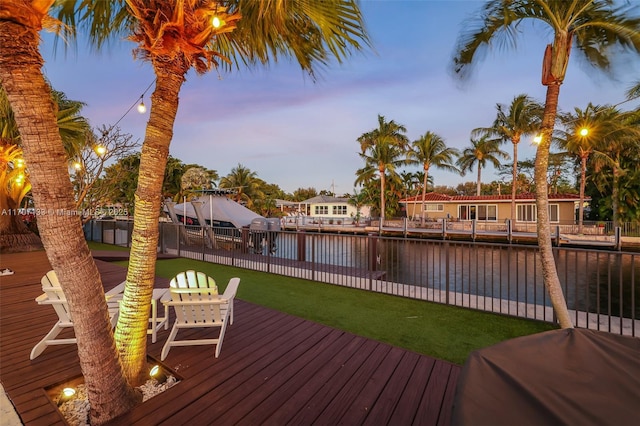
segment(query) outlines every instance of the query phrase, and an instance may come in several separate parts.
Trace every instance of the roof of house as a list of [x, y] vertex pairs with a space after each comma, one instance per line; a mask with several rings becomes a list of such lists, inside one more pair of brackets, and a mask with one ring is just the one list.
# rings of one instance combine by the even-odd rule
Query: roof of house
[[317, 196], [300, 202], [300, 204], [311, 204], [332, 203], [345, 203], [349, 200], [346, 198], [342, 198], [325, 195], [319, 195]]
[[[474, 195], [456, 195], [452, 196], [440, 193], [433, 192], [425, 194], [425, 202], [446, 202], [457, 203], [471, 201], [482, 201], [505, 202], [511, 202], [511, 194], [495, 195], [482, 195], [478, 196]], [[579, 194], [548, 194], [548, 199], [556, 201], [576, 201], [580, 199]], [[536, 197], [534, 193], [520, 193], [516, 195], [516, 200], [534, 201]], [[400, 200], [401, 203], [415, 203], [422, 202], [422, 195], [417, 195]], [[590, 200], [590, 197], [585, 197], [585, 200]]]

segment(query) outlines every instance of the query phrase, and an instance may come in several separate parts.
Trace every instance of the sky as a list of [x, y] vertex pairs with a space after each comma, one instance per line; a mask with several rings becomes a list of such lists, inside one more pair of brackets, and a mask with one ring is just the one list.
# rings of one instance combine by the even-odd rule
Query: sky
[[[197, 163], [224, 176], [239, 165], [249, 168], [260, 178], [290, 193], [301, 187], [327, 190], [340, 195], [354, 192], [355, 172], [365, 164], [359, 155], [358, 136], [377, 128], [379, 114], [406, 127], [409, 140], [414, 141], [429, 130], [440, 135], [448, 146], [461, 150], [470, 145], [470, 133], [473, 128], [490, 126], [496, 116], [496, 103], [508, 105], [516, 95], [525, 93], [542, 103], [546, 88], [539, 83], [544, 46], [553, 39], [550, 31], [541, 26], [523, 24], [516, 49], [492, 48], [476, 66], [471, 80], [462, 82], [449, 72], [457, 36], [465, 27], [465, 20], [477, 14], [483, 3], [479, 1], [393, 0], [363, 0], [361, 6], [372, 47], [354, 53], [341, 64], [333, 63], [322, 69], [315, 81], [301, 71], [299, 65], [284, 58], [266, 68], [243, 69], [219, 74], [214, 70], [201, 77], [190, 71], [181, 91], [170, 154], [188, 164]], [[68, 98], [87, 103], [82, 113], [94, 127], [116, 124], [142, 143], [149, 112], [141, 115], [133, 107], [148, 87], [152, 86], [142, 99], [150, 107], [154, 77], [151, 65], [132, 58], [132, 42], [115, 43], [108, 51], [95, 53], [80, 40], [76, 48], [53, 50], [52, 36], [44, 36], [41, 51], [45, 60], [44, 72], [56, 90], [64, 92]], [[640, 76], [640, 59], [627, 56], [616, 74], [607, 76], [579, 63], [577, 55], [573, 55], [560, 94], [560, 110], [584, 109], [589, 102], [596, 104], [616, 104], [625, 100], [625, 92]], [[477, 179], [475, 170], [464, 177], [448, 171], [430, 170], [435, 185], [452, 185]], [[519, 146], [519, 159], [534, 159], [535, 146], [524, 139]], [[483, 171], [483, 183], [499, 178], [492, 167]], [[640, 102], [636, 100], [620, 105], [622, 109], [636, 108]], [[505, 151], [512, 153], [511, 144], [502, 146]]]

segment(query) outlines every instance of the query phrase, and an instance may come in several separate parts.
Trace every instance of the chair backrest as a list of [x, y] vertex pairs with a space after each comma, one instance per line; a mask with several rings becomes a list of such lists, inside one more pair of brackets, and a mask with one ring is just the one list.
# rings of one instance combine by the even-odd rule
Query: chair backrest
[[232, 278], [231, 278], [224, 292], [221, 297], [222, 299], [226, 300], [230, 300], [234, 299], [240, 282], [240, 278], [236, 277]]
[[177, 321], [182, 323], [212, 324], [221, 322], [223, 314], [220, 309], [223, 302], [218, 295], [218, 289], [214, 279], [201, 272], [191, 270], [177, 274], [170, 282], [170, 291], [173, 303], [175, 310]]
[[72, 322], [71, 314], [63, 291], [61, 287], [55, 271], [51, 270], [44, 275], [41, 280], [42, 289], [47, 297], [43, 301], [48, 304], [51, 304], [56, 312], [60, 320], [64, 322]]

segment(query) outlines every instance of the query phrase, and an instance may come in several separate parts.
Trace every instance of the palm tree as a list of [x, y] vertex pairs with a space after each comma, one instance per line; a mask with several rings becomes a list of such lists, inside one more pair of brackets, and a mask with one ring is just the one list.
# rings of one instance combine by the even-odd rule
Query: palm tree
[[385, 117], [379, 114], [378, 115], [378, 128], [375, 129], [360, 136], [357, 140], [360, 143], [361, 153], [365, 153], [368, 148], [383, 140], [387, 140], [389, 143], [397, 145], [403, 149], [407, 148], [408, 141], [407, 137], [403, 134], [407, 131], [404, 125], [397, 123], [393, 120], [387, 122]]
[[398, 167], [407, 164], [406, 153], [401, 147], [385, 137], [381, 139], [376, 140], [375, 144], [368, 147], [365, 153], [360, 153], [361, 158], [365, 161], [365, 166], [357, 171], [355, 184], [365, 184], [373, 179], [377, 176], [380, 180], [380, 219], [383, 224], [386, 213], [386, 182], [388, 178], [396, 181], [400, 181], [397, 171]]
[[244, 202], [250, 209], [253, 205], [254, 199], [264, 198], [264, 195], [260, 189], [260, 179], [258, 179], [256, 172], [254, 172], [240, 164], [238, 164], [228, 175], [220, 179], [220, 188], [223, 188], [235, 190], [234, 200], [237, 202]]
[[540, 248], [543, 279], [561, 327], [573, 328], [556, 269], [552, 249], [549, 216], [547, 173], [549, 150], [555, 124], [560, 88], [564, 80], [571, 52], [582, 54], [589, 63], [605, 71], [612, 65], [609, 55], [619, 51], [628, 51], [640, 53], [640, 19], [631, 14], [633, 5], [620, 7], [610, 0], [522, 0], [518, 1], [492, 0], [486, 2], [481, 13], [468, 22], [458, 40], [453, 61], [453, 71], [463, 79], [469, 75], [473, 63], [495, 40], [502, 46], [514, 46], [522, 21], [531, 19], [550, 28], [554, 41], [546, 47], [543, 63], [542, 84], [547, 87], [544, 112], [541, 127], [541, 141], [537, 150], [535, 171], [538, 244]]
[[[599, 111], [598, 117], [593, 126], [593, 137], [590, 132], [588, 137], [596, 140], [594, 154], [595, 171], [598, 175], [601, 189], [603, 180], [610, 187], [611, 195], [612, 218], [615, 226], [619, 226], [621, 213], [621, 203], [620, 192], [621, 182], [626, 175], [631, 172], [631, 169], [637, 167], [636, 161], [640, 156], [640, 113], [636, 111], [622, 112], [614, 107], [607, 107]], [[611, 176], [610, 183], [606, 172], [610, 168]]]
[[577, 157], [580, 161], [579, 204], [578, 224], [579, 228], [579, 233], [583, 233], [584, 209], [584, 204], [586, 180], [587, 163], [594, 149], [594, 142], [601, 137], [597, 133], [603, 131], [602, 127], [595, 124], [603, 116], [598, 113], [602, 108], [589, 103], [584, 110], [578, 108], [574, 108], [575, 114], [566, 114], [561, 117], [561, 122], [564, 124], [565, 130], [559, 140], [561, 145], [568, 153]]
[[[68, 22], [73, 35], [78, 19], [83, 19], [93, 41], [99, 46], [112, 35], [126, 34], [139, 43], [138, 56], [151, 62], [157, 77], [150, 116], [141, 155], [130, 266], [116, 334], [117, 353], [114, 346], [99, 274], [88, 249], [77, 215], [53, 216], [41, 222], [43, 241], [51, 262], [64, 286], [78, 333], [78, 349], [92, 410], [92, 423], [100, 424], [126, 411], [138, 400], [129, 383], [142, 382], [146, 365], [146, 331], [154, 275], [162, 182], [178, 104], [178, 94], [188, 69], [204, 72], [221, 64], [267, 64], [279, 56], [295, 58], [312, 77], [316, 69], [331, 62], [333, 58], [340, 62], [368, 41], [357, 4], [352, 0], [277, 2], [231, 1], [228, 9], [212, 2], [189, 0], [177, 2], [130, 0], [109, 2], [62, 0], [56, 3], [60, 16]], [[34, 169], [31, 174], [34, 200], [39, 207], [62, 211], [69, 210], [73, 204], [72, 190], [61, 141], [57, 132], [53, 107], [47, 102], [49, 91], [41, 72], [42, 58], [39, 52], [39, 30], [55, 22], [48, 15], [54, 0], [34, 1], [0, 2], [0, 82], [6, 89], [23, 139], [26, 160]], [[226, 24], [212, 29], [211, 22]]]
[[459, 171], [454, 165], [454, 157], [459, 156], [459, 151], [454, 148], [448, 148], [445, 144], [444, 140], [438, 135], [430, 131], [428, 131], [418, 139], [412, 142], [411, 147], [412, 149], [408, 151], [408, 157], [413, 164], [421, 164], [424, 172], [422, 188], [422, 214], [421, 221], [424, 222], [426, 192], [429, 175], [429, 171], [432, 166], [436, 168], [452, 171], [458, 173]]
[[485, 133], [497, 138], [502, 142], [506, 142], [510, 141], [513, 145], [512, 187], [511, 190], [511, 220], [515, 220], [516, 214], [516, 204], [515, 204], [517, 189], [516, 185], [518, 173], [517, 167], [518, 155], [518, 145], [522, 136], [528, 136], [537, 133], [540, 128], [540, 123], [543, 110], [542, 106], [525, 94], [520, 94], [514, 98], [506, 111], [506, 106], [502, 104], [496, 104], [497, 116], [494, 122], [490, 128], [485, 128], [475, 129], [472, 134], [475, 136]]
[[508, 154], [500, 149], [498, 145], [498, 140], [490, 139], [486, 134], [478, 139], [470, 138], [471, 147], [465, 148], [459, 158], [457, 163], [463, 176], [467, 171], [477, 167], [477, 182], [476, 195], [481, 195], [481, 170], [486, 167], [488, 161], [496, 168], [500, 166], [500, 162], [499, 158], [505, 159], [509, 158]]
[[385, 174], [387, 169], [392, 173], [396, 174], [395, 167], [402, 164], [406, 164], [405, 159], [400, 160], [406, 151], [408, 143], [408, 139], [404, 134], [406, 130], [405, 126], [397, 123], [393, 120], [387, 122], [385, 117], [379, 114], [378, 117], [378, 127], [368, 132], [361, 135], [357, 140], [359, 142], [361, 150], [360, 155], [365, 160], [366, 166], [357, 172], [356, 184], [363, 183], [372, 179], [378, 172], [380, 179], [380, 195], [381, 197], [380, 210], [381, 221], [384, 221], [385, 211], [385, 196], [386, 178]]
[[50, 87], [42, 75], [43, 60], [39, 52], [39, 31], [53, 21], [47, 15], [54, 0], [40, 1], [0, 2], [0, 85], [5, 89], [19, 130], [26, 163], [29, 168], [34, 204], [39, 210], [64, 213], [41, 215], [37, 218], [40, 236], [52, 267], [56, 272], [68, 301], [77, 338], [78, 354], [92, 408], [92, 424], [100, 424], [127, 411], [137, 403], [139, 397], [125, 378], [114, 342], [100, 275], [86, 243], [79, 215], [63, 214], [75, 209], [75, 201], [67, 164], [67, 157], [58, 128]]

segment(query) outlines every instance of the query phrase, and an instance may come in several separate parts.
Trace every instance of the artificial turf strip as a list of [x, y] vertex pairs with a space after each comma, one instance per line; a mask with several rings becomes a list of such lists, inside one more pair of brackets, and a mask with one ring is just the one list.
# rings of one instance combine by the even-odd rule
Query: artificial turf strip
[[183, 258], [157, 261], [156, 272], [158, 276], [172, 278], [179, 272], [191, 269], [203, 272], [215, 278], [222, 293], [229, 279], [236, 276], [241, 278], [237, 298], [362, 336], [462, 365], [472, 351], [512, 338], [544, 331], [556, 328], [553, 324], [484, 312], [343, 287]]

